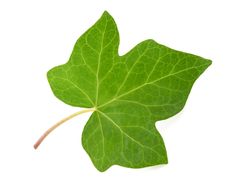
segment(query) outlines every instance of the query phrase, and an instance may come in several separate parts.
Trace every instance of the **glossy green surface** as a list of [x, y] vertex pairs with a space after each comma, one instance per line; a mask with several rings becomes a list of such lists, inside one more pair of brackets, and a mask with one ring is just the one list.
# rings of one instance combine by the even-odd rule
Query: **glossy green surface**
[[150, 40], [143, 41], [126, 54], [122, 56], [118, 56], [119, 36], [117, 27], [112, 17], [105, 11], [101, 18], [86, 32], [79, 38], [75, 45], [69, 61], [65, 64], [51, 69], [48, 73], [48, 80], [55, 96], [69, 105], [88, 108], [96, 108], [96, 109], [85, 126], [82, 137], [82, 143], [84, 148], [89, 155], [93, 163], [99, 171], [104, 171], [114, 164], [134, 168], [138, 168], [167, 163], [167, 155], [163, 140], [155, 127], [155, 122], [161, 120], [171, 117], [181, 111], [184, 106], [191, 89], [194, 82], [200, 75], [211, 63], [211, 61], [194, 55], [174, 50]]

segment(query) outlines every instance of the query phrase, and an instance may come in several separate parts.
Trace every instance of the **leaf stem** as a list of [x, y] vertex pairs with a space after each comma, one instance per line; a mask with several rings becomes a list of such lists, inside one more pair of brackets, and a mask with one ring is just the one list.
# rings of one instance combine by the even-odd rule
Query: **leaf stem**
[[88, 112], [95, 111], [95, 110], [93, 107], [92, 109], [88, 109], [79, 111], [68, 116], [64, 118], [48, 129], [37, 141], [34, 145], [34, 149], [37, 149], [38, 147], [47, 136], [54, 130], [62, 124], [67, 121], [78, 115]]

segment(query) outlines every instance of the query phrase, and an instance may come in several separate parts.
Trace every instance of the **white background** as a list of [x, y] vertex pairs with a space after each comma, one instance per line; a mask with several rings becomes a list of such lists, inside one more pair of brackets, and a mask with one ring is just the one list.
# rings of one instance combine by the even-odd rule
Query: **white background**
[[[27, 0], [0, 0], [0, 185], [5, 186], [27, 185], [25, 186], [46, 186], [109, 185], [158, 185], [162, 186], [169, 185], [191, 186], [206, 185], [235, 185], [235, 108], [235, 90], [234, 86], [235, 76], [235, 8], [234, 1], [224, 0], [219, 1], [213, 0], [176, 0], [152, 0], [133, 1], [95, 0], [73, 0], [56, 1], [43, 0], [37, 1]], [[83, 149], [81, 143], [81, 134], [84, 126], [90, 114], [81, 115], [68, 122], [53, 132], [35, 152], [32, 145], [44, 131], [53, 124], [64, 117], [80, 109], [64, 104], [53, 96], [46, 78], [46, 73], [50, 68], [66, 62], [78, 37], [92, 25], [100, 17], [105, 9], [115, 18], [120, 34], [120, 54], [122, 55], [142, 40], [151, 38], [172, 48], [199, 55], [213, 60], [213, 64], [206, 71], [195, 84], [184, 109], [181, 113], [170, 119], [156, 123], [157, 127], [165, 141], [169, 159], [168, 165], [139, 169], [131, 169], [115, 166], [103, 173], [98, 172]]]

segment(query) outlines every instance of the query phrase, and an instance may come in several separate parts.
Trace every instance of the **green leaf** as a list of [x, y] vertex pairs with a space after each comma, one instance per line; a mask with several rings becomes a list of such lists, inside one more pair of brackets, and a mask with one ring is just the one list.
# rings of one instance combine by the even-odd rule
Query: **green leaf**
[[96, 168], [100, 171], [104, 171], [113, 165], [120, 165], [125, 167], [138, 168], [167, 163], [167, 155], [163, 140], [161, 136], [155, 127], [155, 122], [161, 120], [166, 119], [180, 112], [184, 106], [192, 86], [195, 81], [211, 63], [211, 61], [198, 56], [174, 50], [158, 43], [153, 40], [147, 40], [142, 42], [136, 46], [129, 52], [122, 56], [118, 56], [119, 36], [116, 24], [111, 16], [105, 11], [101, 18], [87, 31], [79, 38], [67, 63], [63, 65], [55, 67], [48, 72], [48, 80], [55, 96], [67, 104], [78, 107], [95, 108], [95, 110], [91, 116], [84, 129], [82, 136], [82, 144]]

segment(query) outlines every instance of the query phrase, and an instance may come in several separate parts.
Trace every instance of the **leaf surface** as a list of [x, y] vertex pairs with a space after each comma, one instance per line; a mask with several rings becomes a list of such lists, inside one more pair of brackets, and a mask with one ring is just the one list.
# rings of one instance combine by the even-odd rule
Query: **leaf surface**
[[63, 65], [55, 67], [48, 72], [48, 79], [53, 92], [55, 96], [67, 104], [79, 107], [92, 108], [96, 109], [91, 116], [84, 129], [82, 136], [82, 143], [84, 148], [89, 155], [93, 163], [98, 170], [103, 171], [107, 170], [111, 165], [119, 165], [134, 168], [138, 168], [167, 163], [167, 155], [163, 140], [161, 136], [155, 127], [155, 122], [173, 116], [182, 110], [185, 104], [193, 84], [195, 81], [211, 63], [211, 61], [198, 56], [174, 50], [158, 43], [153, 40], [147, 40], [140, 43], [123, 56], [118, 56], [119, 36], [116, 24], [111, 16], [105, 11], [100, 19], [87, 31], [79, 38], [67, 63]]

